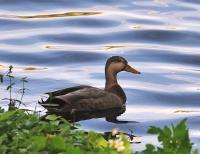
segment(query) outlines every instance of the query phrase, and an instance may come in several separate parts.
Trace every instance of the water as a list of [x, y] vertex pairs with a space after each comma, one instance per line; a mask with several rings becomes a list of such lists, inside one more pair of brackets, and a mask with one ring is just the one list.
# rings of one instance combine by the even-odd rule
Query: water
[[[92, 0], [86, 0], [82, 1], [74, 0], [61, 0], [53, 1], [49, 0], [37, 1], [29, 0], [13, 1], [1, 0], [0, 5], [0, 71], [5, 72], [7, 68], [11, 63], [14, 67], [14, 75], [19, 78], [27, 75], [29, 83], [25, 85], [29, 89], [26, 93], [24, 100], [27, 104], [27, 108], [34, 109], [36, 104], [37, 110], [42, 110], [43, 108], [35, 103], [41, 98], [43, 93], [75, 85], [84, 84], [103, 88], [105, 83], [104, 76], [104, 65], [107, 58], [114, 55], [124, 56], [130, 64], [143, 73], [140, 75], [135, 75], [124, 72], [118, 75], [119, 84], [124, 88], [128, 98], [127, 102], [126, 111], [119, 119], [124, 120], [137, 121], [137, 123], [119, 124], [115, 124], [107, 122], [102, 118], [83, 121], [79, 122], [84, 130], [94, 130], [102, 132], [109, 131], [113, 128], [117, 127], [126, 132], [132, 129], [135, 135], [141, 136], [142, 144], [132, 144], [134, 150], [139, 150], [143, 149], [146, 143], [158, 143], [155, 137], [147, 134], [146, 131], [150, 125], [160, 126], [169, 125], [176, 122], [185, 117], [189, 118], [187, 122], [190, 129], [190, 137], [195, 144], [194, 147], [200, 149], [200, 143], [199, 139], [200, 135], [199, 123], [200, 107], [200, 33], [200, 0], [137, 0], [133, 1], [129, 0], [120, 1], [108, 0], [104, 1]], [[6, 82], [1, 88], [1, 98], [9, 97], [5, 89]], [[1, 101], [2, 106], [6, 104], [6, 101]], [[16, 88], [20, 86], [17, 79], [17, 83]]]

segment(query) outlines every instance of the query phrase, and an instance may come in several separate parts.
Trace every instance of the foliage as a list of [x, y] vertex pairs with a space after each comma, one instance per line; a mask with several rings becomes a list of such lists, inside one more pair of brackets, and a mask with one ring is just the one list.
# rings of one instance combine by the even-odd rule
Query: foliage
[[153, 127], [153, 126], [149, 128], [148, 133], [153, 134], [157, 134], [158, 136], [158, 141], [161, 142], [162, 147], [157, 147], [151, 144], [147, 144], [145, 150], [140, 153], [145, 154], [189, 154], [194, 153], [192, 154], [197, 154], [198, 152], [197, 150], [193, 151], [192, 152], [192, 147], [193, 143], [190, 142], [188, 130], [186, 126], [186, 119], [181, 120], [176, 126], [172, 125], [171, 128], [170, 128], [166, 126], [162, 129], [157, 127]]
[[[52, 153], [89, 154], [115, 154], [119, 153], [126, 154], [130, 154], [131, 152], [130, 145], [127, 139], [127, 137], [121, 134], [119, 138], [110, 138], [108, 141], [104, 139], [103, 135], [92, 131], [86, 132], [78, 129], [60, 116], [53, 115], [49, 115], [42, 120], [35, 113], [31, 114], [27, 114], [22, 110], [18, 110], [8, 111], [4, 112], [1, 108], [0, 113], [0, 153], [33, 153], [37, 154], [41, 153], [54, 154]], [[185, 119], [178, 123], [175, 127], [173, 124], [171, 128], [165, 126], [164, 128], [151, 127], [148, 131], [149, 134], [158, 134], [158, 139], [162, 146], [157, 146], [150, 144], [146, 144], [146, 149], [140, 152], [135, 152], [135, 154], [198, 154], [198, 150], [192, 151], [192, 144], [189, 139], [188, 130], [185, 123], [186, 121]]]
[[3, 74], [0, 74], [0, 83], [3, 83]]
[[[7, 87], [6, 88], [6, 89], [9, 93], [9, 97], [7, 98], [3, 98], [3, 100], [5, 100], [9, 102], [8, 106], [8, 110], [14, 110], [20, 107], [20, 106], [22, 103], [25, 107], [25, 105], [22, 101], [26, 90], [28, 90], [25, 87], [25, 83], [27, 83], [26, 77], [24, 77], [20, 80], [22, 84], [22, 88], [20, 89], [19, 90], [20, 95], [21, 93], [21, 98], [19, 99], [14, 99], [12, 95], [13, 91], [12, 91], [15, 85], [15, 82], [13, 80], [16, 78], [12, 75], [13, 71], [13, 67], [14, 66], [10, 65], [8, 71], [4, 74], [0, 74], [0, 83], [3, 83], [5, 79], [8, 79], [9, 83]], [[17, 105], [18, 103], [18, 107]]]
[[[73, 125], [61, 117], [55, 115], [51, 115], [47, 116], [44, 120], [40, 120], [36, 114], [28, 114], [21, 110], [14, 110], [0, 113], [0, 153], [45, 153], [50, 154], [59, 153], [82, 154], [88, 154], [93, 153], [100, 154], [104, 153], [113, 154], [119, 153], [116, 148], [112, 147], [103, 137], [102, 135], [91, 131], [89, 132], [85, 132], [81, 130], [75, 129]], [[129, 144], [125, 138], [121, 134], [121, 140], [127, 148], [124, 148], [120, 153], [128, 154], [132, 152], [130, 152]]]

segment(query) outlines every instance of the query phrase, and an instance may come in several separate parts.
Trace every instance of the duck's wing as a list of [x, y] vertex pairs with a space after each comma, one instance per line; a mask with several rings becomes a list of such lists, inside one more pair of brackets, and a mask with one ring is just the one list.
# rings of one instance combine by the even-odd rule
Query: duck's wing
[[90, 87], [91, 86], [83, 85], [79, 85], [81, 86], [76, 86], [63, 89], [51, 92], [44, 93], [46, 94], [50, 95], [49, 96], [47, 100], [45, 102], [41, 97], [41, 101], [38, 101], [39, 104], [48, 109], [50, 107], [54, 107], [59, 105], [57, 104], [52, 104], [52, 100], [57, 96], [65, 95], [72, 92], [82, 89]]
[[51, 112], [58, 112], [62, 113], [76, 111], [76, 112], [85, 111], [87, 112], [94, 111], [104, 110], [114, 108], [120, 108], [123, 104], [121, 99], [116, 95], [112, 93], [105, 91], [104, 90], [92, 87], [86, 87], [63, 95], [56, 96], [50, 100], [48, 100], [52, 102], [45, 102], [48, 104], [57, 104], [57, 106], [51, 107], [43, 106], [45, 107]]
[[63, 89], [51, 92], [44, 93], [47, 94], [54, 97], [54, 96], [58, 96], [67, 94], [81, 89], [90, 87], [91, 86], [83, 85], [79, 85], [81, 86], [76, 86]]

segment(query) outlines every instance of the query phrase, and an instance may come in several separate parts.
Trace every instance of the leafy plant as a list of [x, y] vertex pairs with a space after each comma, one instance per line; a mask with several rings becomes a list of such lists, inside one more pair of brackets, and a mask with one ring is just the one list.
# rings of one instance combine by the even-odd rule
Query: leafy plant
[[[131, 153], [129, 148], [125, 148], [118, 152], [116, 148], [112, 147], [103, 137], [102, 135], [91, 131], [89, 132], [85, 132], [78, 129], [74, 129], [74, 126], [67, 121], [61, 117], [55, 115], [51, 115], [47, 116], [44, 120], [40, 120], [36, 114], [28, 114], [21, 110], [15, 110], [13, 111], [9, 111], [1, 113], [0, 114], [0, 153], [33, 153], [37, 154], [42, 153], [52, 154], [56, 153], [84, 154], [103, 154], [101, 153], [115, 154], [120, 153], [125, 154], [129, 154]], [[122, 134], [120, 142], [121, 142], [128, 147], [130, 147], [126, 140]]]
[[19, 108], [22, 103], [25, 107], [26, 106], [23, 102], [23, 98], [26, 90], [27, 90], [29, 89], [25, 88], [25, 83], [29, 82], [27, 81], [27, 77], [23, 77], [20, 81], [22, 82], [22, 87], [23, 88], [19, 89], [19, 91], [21, 95], [21, 99], [20, 97], [18, 108]]
[[[25, 87], [25, 83], [29, 82], [25, 79], [27, 79], [27, 77], [23, 77], [20, 81], [22, 82], [22, 88], [18, 90], [21, 95], [20, 99], [14, 99], [12, 93], [13, 95], [13, 88], [15, 84], [16, 83], [12, 81], [16, 78], [12, 75], [13, 71], [13, 67], [14, 66], [10, 65], [8, 71], [4, 74], [0, 74], [0, 81], [2, 84], [7, 77], [9, 81], [9, 85], [6, 88], [7, 91], [9, 91], [9, 97], [7, 98], [3, 98], [3, 100], [7, 100], [9, 102], [8, 106], [8, 110], [14, 110], [20, 107], [20, 106], [22, 103], [25, 107], [25, 104], [23, 102], [23, 98], [26, 90], [28, 90]], [[17, 105], [18, 103], [18, 107]]]
[[[48, 115], [42, 121], [35, 113], [27, 114], [23, 110], [16, 110], [3, 112], [5, 111], [0, 110], [0, 153], [33, 153], [37, 154], [42, 153], [52, 154], [56, 153], [85, 154], [115, 154], [119, 153], [124, 154], [130, 154], [131, 152], [130, 145], [127, 139], [127, 137], [122, 134], [117, 138], [112, 138], [105, 140], [102, 134], [97, 133], [92, 131], [86, 132], [78, 129], [71, 124], [60, 116], [52, 115]], [[161, 143], [162, 146], [157, 146], [150, 144], [146, 144], [146, 149], [140, 152], [136, 152], [133, 154], [198, 154], [198, 150], [192, 151], [192, 144], [189, 138], [188, 130], [186, 126], [186, 118], [179, 123], [175, 127], [173, 124], [170, 128], [165, 126], [164, 128], [152, 127], [148, 130], [148, 133], [158, 135], [158, 139]]]
[[158, 141], [161, 142], [162, 147], [158, 147], [151, 144], [147, 144], [145, 150], [140, 153], [147, 154], [189, 154], [194, 153], [192, 154], [197, 154], [198, 152], [197, 150], [193, 151], [192, 152], [192, 147], [193, 143], [190, 142], [188, 130], [186, 126], [186, 119], [184, 119], [180, 121], [176, 126], [172, 125], [171, 128], [170, 128], [166, 126], [162, 129], [163, 128], [153, 127], [153, 126], [149, 128], [148, 133], [158, 135]]
[[14, 79], [14, 76], [12, 76], [12, 71], [13, 67], [11, 64], [9, 67], [8, 73], [7, 71], [6, 77], [10, 78], [9, 79], [9, 84], [6, 89], [7, 90], [9, 90], [9, 109], [13, 108], [15, 105], [15, 103], [13, 99], [12, 98], [12, 89], [15, 84], [16, 83], [12, 82], [12, 79]]

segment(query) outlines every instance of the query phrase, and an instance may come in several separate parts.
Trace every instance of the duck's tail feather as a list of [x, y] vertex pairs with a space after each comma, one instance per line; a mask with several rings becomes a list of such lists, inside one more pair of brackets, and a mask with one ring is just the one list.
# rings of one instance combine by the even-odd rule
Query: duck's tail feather
[[52, 103], [48, 103], [49, 101], [48, 100], [46, 101], [43, 100], [43, 98], [40, 99], [42, 100], [37, 102], [44, 107], [56, 107], [60, 106], [60, 104]]
[[45, 103], [42, 97], [40, 102], [39, 100], [38, 103], [42, 105], [43, 104]]

